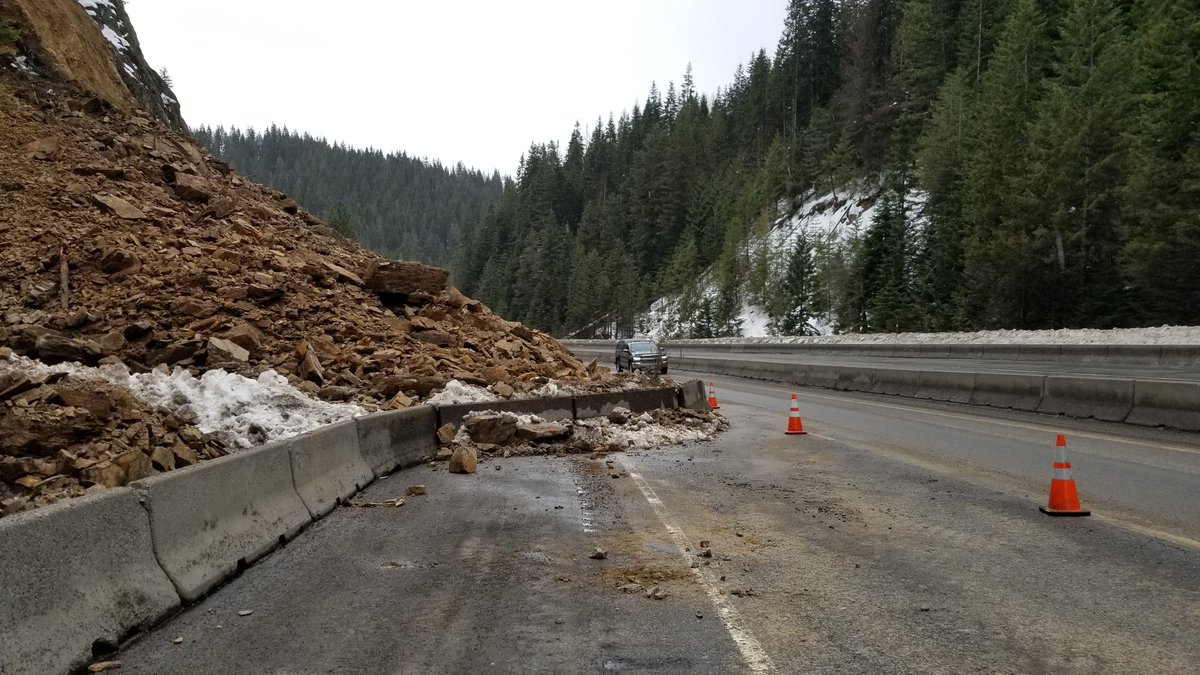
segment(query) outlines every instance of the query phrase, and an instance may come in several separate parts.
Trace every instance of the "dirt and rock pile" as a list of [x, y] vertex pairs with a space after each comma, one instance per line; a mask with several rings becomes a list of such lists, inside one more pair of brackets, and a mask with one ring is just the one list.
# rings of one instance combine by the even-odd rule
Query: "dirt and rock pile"
[[716, 433], [727, 428], [728, 422], [716, 412], [695, 412], [689, 409], [660, 409], [635, 415], [626, 409], [617, 407], [605, 417], [571, 421], [548, 421], [532, 415], [485, 411], [468, 414], [460, 423], [448, 423], [436, 432], [441, 448], [436, 459], [449, 461], [448, 470], [453, 473], [474, 473], [478, 462], [497, 457], [555, 454], [589, 454], [595, 456], [632, 449], [708, 440]]
[[[627, 386], [623, 378], [576, 359], [551, 337], [503, 319], [447, 284], [447, 272], [417, 263], [387, 260], [342, 237], [284, 195], [237, 176], [228, 165], [135, 108], [127, 111], [67, 81], [51, 81], [11, 68], [0, 70], [0, 348], [48, 364], [122, 365], [134, 373], [181, 368], [195, 374], [219, 368], [251, 378], [273, 369], [310, 396], [358, 404], [367, 410], [408, 407], [428, 398], [454, 380], [490, 389], [498, 398], [519, 397], [554, 381], [580, 391], [604, 391]], [[224, 453], [220, 443], [197, 432], [190, 422], [100, 387], [90, 401], [70, 378], [15, 382], [22, 375], [11, 374], [14, 382], [0, 383], [0, 433], [9, 436], [0, 447], [0, 510], [10, 512], [99, 486], [123, 485], [144, 475]], [[111, 398], [109, 409], [94, 404], [95, 398]]]

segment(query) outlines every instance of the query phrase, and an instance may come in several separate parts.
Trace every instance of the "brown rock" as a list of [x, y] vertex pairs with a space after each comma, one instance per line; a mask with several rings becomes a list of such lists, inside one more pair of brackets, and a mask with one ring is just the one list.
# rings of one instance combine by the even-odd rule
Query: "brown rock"
[[214, 195], [211, 187], [206, 180], [197, 176], [183, 173], [176, 173], [174, 180], [174, 191], [181, 198], [187, 201], [202, 202], [206, 202]]
[[454, 336], [446, 332], [437, 330], [427, 330], [416, 332], [411, 334], [412, 338], [419, 341], [437, 345], [438, 346], [450, 346], [455, 344]]
[[0, 373], [0, 401], [32, 389], [40, 383], [18, 371], [14, 370], [9, 372]]
[[425, 485], [413, 485], [407, 487], [405, 493], [406, 496], [419, 496], [427, 494], [427, 489]]
[[198, 457], [195, 451], [187, 445], [181, 443], [177, 443], [172, 447], [171, 451], [175, 458], [177, 466], [189, 466], [194, 464], [198, 461]]
[[126, 484], [130, 482], [151, 476], [157, 473], [153, 467], [150, 458], [139, 449], [127, 452], [115, 458], [112, 462], [124, 470]]
[[507, 369], [501, 366], [490, 366], [484, 368], [480, 371], [480, 375], [490, 383], [504, 382], [511, 379], [511, 375]]
[[91, 414], [99, 420], [106, 421], [112, 416], [113, 410], [112, 400], [107, 393], [85, 389], [80, 389], [64, 384], [55, 387], [56, 393], [65, 405], [86, 409]]
[[336, 274], [340, 279], [348, 281], [360, 286], [364, 285], [363, 281], [359, 276], [340, 266], [323, 259], [320, 262], [322, 266]]
[[320, 384], [324, 383], [324, 372], [315, 350], [307, 340], [299, 342], [296, 349], [297, 367], [296, 374], [304, 380]]
[[58, 139], [53, 137], [48, 137], [35, 140], [26, 144], [23, 148], [28, 158], [42, 160], [48, 160], [53, 158], [58, 154], [60, 146]]
[[126, 481], [126, 473], [124, 469], [113, 461], [104, 461], [81, 470], [79, 477], [82, 483], [87, 484], [101, 485], [107, 488], [121, 487]]
[[225, 335], [226, 339], [243, 348], [249, 353], [251, 357], [255, 357], [261, 353], [262, 347], [265, 337], [261, 330], [249, 323], [241, 323], [228, 331]]
[[215, 337], [211, 337], [208, 342], [207, 350], [210, 363], [240, 362], [244, 363], [248, 361], [250, 354], [248, 350], [229, 340]]
[[372, 265], [364, 278], [366, 287], [381, 294], [409, 296], [415, 293], [424, 293], [436, 296], [445, 289], [449, 271], [413, 262], [386, 261]]
[[468, 417], [464, 424], [472, 440], [478, 443], [489, 443], [497, 445], [501, 445], [512, 439], [516, 432], [517, 424], [516, 418], [510, 415], [492, 414], [484, 414]]
[[48, 333], [37, 337], [35, 351], [39, 359], [48, 364], [55, 364], [63, 362], [79, 362], [88, 365], [95, 365], [100, 358], [105, 355], [99, 345], [89, 341], [70, 338], [54, 333]]
[[436, 433], [438, 440], [441, 445], [449, 445], [455, 437], [457, 433], [457, 427], [452, 423], [447, 423], [439, 428]]
[[475, 473], [478, 460], [477, 452], [474, 448], [459, 446], [454, 449], [449, 461], [448, 470], [451, 473], [457, 473], [468, 474]]
[[128, 273], [132, 273], [141, 269], [141, 262], [138, 256], [132, 252], [121, 249], [109, 249], [103, 251], [99, 262], [101, 270], [107, 274]]
[[505, 398], [510, 398], [514, 395], [515, 391], [513, 387], [503, 382], [500, 382], [493, 385], [492, 389], [496, 394]]
[[435, 321], [425, 316], [418, 315], [413, 317], [410, 323], [413, 329], [420, 331], [427, 330], [437, 330], [441, 328]]
[[156, 470], [163, 471], [167, 471], [174, 470], [176, 465], [175, 456], [172, 450], [162, 446], [157, 446], [152, 451], [150, 457], [151, 463]]
[[109, 354], [113, 354], [124, 348], [128, 344], [123, 334], [117, 331], [111, 331], [95, 339], [95, 341], [103, 351]]
[[207, 318], [214, 315], [217, 311], [215, 307], [210, 304], [190, 298], [187, 298], [178, 303], [175, 308], [178, 313], [197, 318]]
[[414, 401], [402, 392], [398, 392], [387, 402], [387, 407], [391, 409], [402, 409], [410, 407]]
[[142, 220], [146, 219], [146, 214], [122, 198], [110, 195], [94, 194], [92, 198], [94, 202], [105, 210], [115, 215], [119, 218], [127, 220]]
[[543, 423], [534, 423], [518, 425], [516, 429], [516, 437], [521, 440], [540, 441], [556, 440], [570, 437], [572, 433], [572, 427], [558, 422], [547, 422]]

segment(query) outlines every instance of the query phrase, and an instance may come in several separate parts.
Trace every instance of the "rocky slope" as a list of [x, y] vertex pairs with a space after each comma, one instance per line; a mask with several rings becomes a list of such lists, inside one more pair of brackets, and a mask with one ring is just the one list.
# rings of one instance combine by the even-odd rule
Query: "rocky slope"
[[[582, 390], [603, 390], [626, 385], [602, 368], [582, 364], [548, 336], [503, 319], [446, 284], [447, 272], [415, 263], [386, 260], [341, 237], [286, 196], [251, 183], [127, 99], [109, 77], [114, 63], [89, 63], [105, 53], [95, 35], [59, 36], [52, 52], [38, 22], [53, 25], [49, 12], [79, 7], [18, 1], [24, 15], [22, 54], [0, 54], [0, 383], [0, 509], [6, 513], [223, 454], [222, 446], [170, 412], [153, 410], [115, 389], [54, 373], [37, 375], [10, 366], [21, 356], [47, 363], [120, 364], [134, 372], [180, 368], [196, 373], [218, 368], [252, 377], [272, 368], [311, 396], [356, 403], [368, 410], [411, 406], [455, 380], [491, 388], [499, 396], [519, 396], [553, 379]], [[27, 67], [32, 54], [40, 59], [41, 69]]]

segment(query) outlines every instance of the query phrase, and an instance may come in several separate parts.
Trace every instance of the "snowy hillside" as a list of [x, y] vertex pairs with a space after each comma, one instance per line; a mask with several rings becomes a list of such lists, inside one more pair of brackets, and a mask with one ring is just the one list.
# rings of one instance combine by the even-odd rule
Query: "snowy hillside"
[[[777, 283], [786, 272], [786, 265], [801, 232], [810, 244], [834, 250], [848, 239], [866, 230], [871, 224], [878, 208], [878, 185], [860, 184], [849, 189], [807, 196], [798, 207], [777, 219], [767, 233], [750, 239], [741, 249], [750, 266], [765, 265], [768, 283]], [[660, 338], [679, 337], [685, 334], [680, 319], [681, 294], [659, 298], [635, 320], [638, 332]], [[768, 308], [754, 301], [753, 292], [742, 284], [739, 317], [742, 337], [763, 337], [772, 335]], [[700, 276], [693, 291], [697, 297], [715, 301], [718, 293], [715, 271], [710, 268]], [[906, 197], [905, 204], [910, 226], [919, 229], [923, 222], [924, 194], [912, 193]], [[824, 335], [833, 332], [830, 316], [816, 315], [807, 318], [810, 334]]]

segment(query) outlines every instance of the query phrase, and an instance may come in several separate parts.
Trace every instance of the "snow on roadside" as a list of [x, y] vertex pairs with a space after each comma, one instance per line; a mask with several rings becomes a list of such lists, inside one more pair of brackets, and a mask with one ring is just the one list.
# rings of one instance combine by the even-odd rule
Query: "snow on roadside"
[[457, 380], [450, 380], [443, 389], [429, 398], [424, 403], [431, 405], [451, 405], [490, 402], [501, 400], [499, 397], [480, 387], [463, 383]]
[[134, 396], [149, 405], [168, 410], [195, 424], [201, 432], [218, 436], [231, 448], [247, 448], [292, 437], [329, 424], [365, 414], [366, 410], [357, 405], [327, 402], [312, 398], [289, 384], [286, 379], [274, 371], [265, 371], [254, 380], [219, 369], [205, 372], [198, 378], [178, 367], [170, 375], [157, 371], [134, 375], [121, 365], [109, 365], [93, 368], [74, 363], [47, 365], [35, 360], [13, 354], [7, 362], [26, 373], [67, 373], [78, 378], [103, 380], [129, 389]]
[[649, 413], [643, 413], [623, 425], [615, 424], [605, 417], [583, 419], [576, 422], [577, 433], [592, 441], [622, 448], [644, 448], [682, 444], [688, 442], [697, 442], [711, 439], [720, 428], [718, 422], [705, 422], [696, 426], [674, 424], [668, 425], [657, 422]]
[[1200, 345], [1200, 326], [1162, 326], [1158, 327], [1119, 329], [996, 330], [968, 332], [847, 334], [804, 337], [760, 337], [720, 338], [709, 340], [675, 340], [673, 344], [687, 344], [691, 342], [707, 342], [740, 344], [761, 343], [784, 344], [1033, 344], [1134, 345]]

